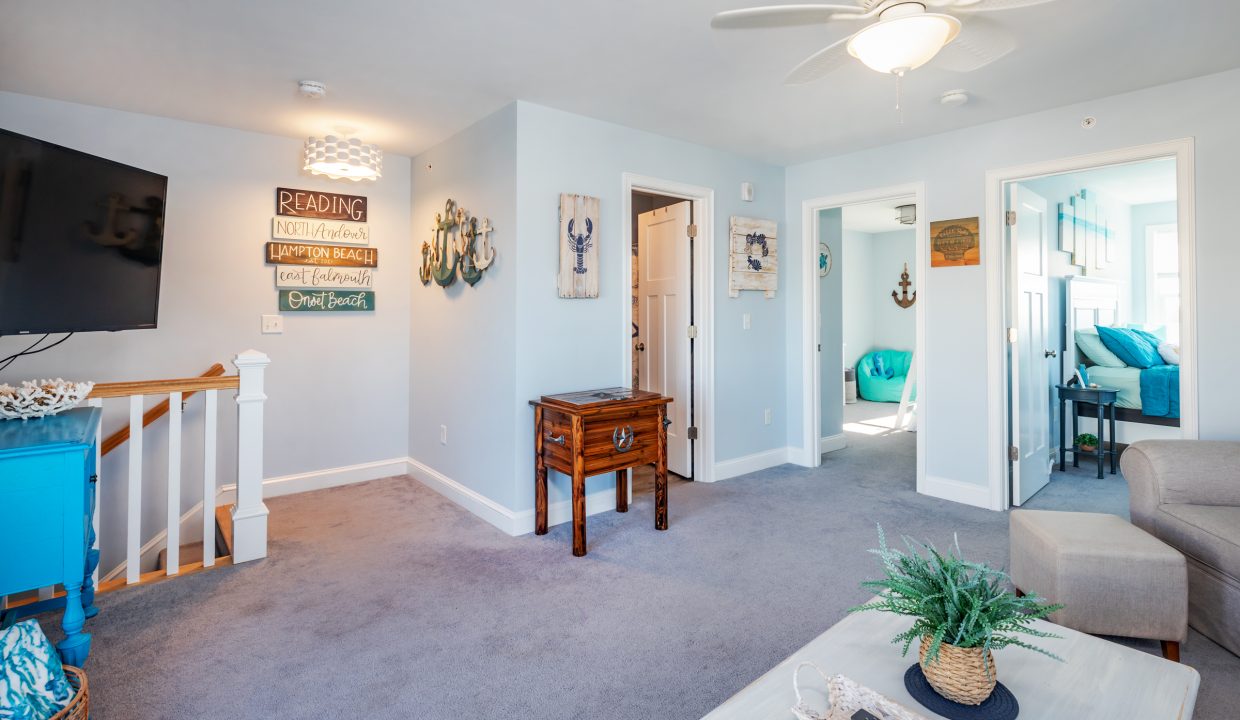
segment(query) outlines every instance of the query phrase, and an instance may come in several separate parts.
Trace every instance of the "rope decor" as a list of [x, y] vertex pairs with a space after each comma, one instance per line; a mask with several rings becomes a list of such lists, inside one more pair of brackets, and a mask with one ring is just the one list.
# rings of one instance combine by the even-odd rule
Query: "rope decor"
[[930, 685], [941, 695], [957, 703], [968, 705], [979, 705], [991, 696], [996, 684], [993, 654], [988, 650], [983, 654], [982, 648], [961, 648], [945, 642], [941, 643], [937, 659], [932, 663], [927, 664], [926, 659], [932, 640], [927, 636], [920, 641], [919, 663]]
[[[794, 670], [793, 685], [797, 703], [790, 711], [799, 720], [850, 720], [857, 711], [864, 710], [883, 720], [926, 720], [923, 716], [913, 713], [878, 693], [842, 675], [827, 676], [814, 662], [803, 661]], [[828, 708], [824, 714], [809, 707], [802, 697], [799, 685], [799, 673], [805, 667], [814, 668], [828, 687]]]

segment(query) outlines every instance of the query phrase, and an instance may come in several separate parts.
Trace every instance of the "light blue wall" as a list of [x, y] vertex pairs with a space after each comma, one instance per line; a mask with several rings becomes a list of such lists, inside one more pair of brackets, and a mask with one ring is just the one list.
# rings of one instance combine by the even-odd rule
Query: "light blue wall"
[[820, 437], [832, 437], [843, 432], [843, 407], [840, 392], [844, 362], [841, 346], [844, 341], [844, 315], [851, 310], [845, 303], [845, 274], [851, 260], [846, 250], [851, 244], [842, 226], [842, 208], [833, 208], [819, 211], [819, 241], [827, 244], [833, 255], [834, 266], [826, 277], [819, 277], [820, 289], [821, 354], [820, 365], [820, 395], [819, 400], [821, 411]]
[[[1233, 409], [1240, 392], [1240, 378], [1231, 359], [1240, 355], [1240, 337], [1230, 316], [1231, 269], [1240, 265], [1240, 244], [1234, 242], [1234, 172], [1240, 160], [1233, 119], [1240, 114], [1240, 70], [1227, 72], [794, 166], [787, 169], [787, 218], [781, 279], [793, 299], [800, 294], [801, 204], [808, 199], [920, 181], [927, 182], [926, 212], [931, 220], [983, 215], [986, 170], [1186, 137], [1196, 139], [1198, 344], [1200, 386], [1211, 391], [1200, 396], [1200, 428], [1204, 438], [1240, 438], [1240, 416]], [[986, 447], [988, 396], [1002, 388], [987, 388], [985, 264], [994, 260], [983, 253], [982, 266], [931, 269], [919, 288], [926, 305], [927, 343], [925, 354], [928, 404], [923, 414], [928, 475], [979, 485], [989, 484]], [[789, 405], [789, 444], [801, 443], [802, 309], [791, 301], [787, 318]], [[1079, 123], [1086, 114], [1098, 118], [1098, 125], [1086, 131]]]
[[[727, 245], [728, 222], [731, 214], [783, 220], [784, 174], [781, 168], [688, 143], [520, 101], [518, 115], [519, 292], [516, 299], [517, 392], [511, 408], [516, 418], [517, 511], [532, 507], [532, 414], [526, 401], [546, 393], [627, 384], [625, 355], [630, 349], [628, 329], [631, 296], [621, 277], [629, 258], [629, 244], [622, 235], [622, 174], [628, 172], [714, 189], [715, 375], [716, 462], [785, 446], [787, 434], [783, 359], [787, 272], [783, 222], [779, 224], [780, 286], [773, 300], [757, 292], [745, 292], [735, 299], [728, 297]], [[560, 300], [555, 289], [559, 247], [558, 198], [564, 192], [600, 196], [600, 296], [596, 299]], [[553, 478], [551, 501], [568, 497], [566, 478]], [[740, 200], [740, 183], [747, 181], [755, 185], [755, 201]], [[610, 486], [612, 477], [598, 477], [588, 483], [589, 493]], [[742, 330], [742, 313], [751, 314], [751, 330]], [[764, 409], [773, 409], [773, 424], [764, 426]]]
[[858, 360], [874, 346], [874, 306], [870, 291], [872, 276], [871, 257], [873, 250], [873, 236], [869, 233], [846, 230], [843, 237], [842, 254], [837, 260], [843, 286], [843, 298], [842, 302], [844, 358], [845, 367], [855, 367]]
[[891, 298], [891, 292], [903, 290], [899, 285], [902, 270], [907, 263], [911, 285], [909, 289], [910, 296], [918, 287], [915, 262], [916, 232], [910, 229], [876, 233], [871, 236], [870, 274], [868, 286], [869, 301], [873, 304], [872, 322], [873, 326], [872, 339], [875, 349], [891, 349], [911, 352], [915, 347], [916, 313], [915, 305], [908, 308], [902, 308]]
[[[516, 352], [516, 302], [518, 290], [518, 224], [516, 200], [517, 156], [517, 107], [512, 103], [413, 160], [411, 254], [411, 320], [409, 438], [409, 456], [469, 488], [509, 508], [516, 501], [513, 477], [514, 437], [510, 408], [516, 396], [516, 369], [512, 359]], [[471, 288], [459, 279], [446, 290], [433, 283], [425, 287], [417, 277], [423, 242], [431, 239], [431, 225], [449, 197], [477, 216], [489, 218], [494, 229], [491, 238], [497, 258], [478, 284]], [[440, 444], [440, 425], [448, 426], [448, 445]]]

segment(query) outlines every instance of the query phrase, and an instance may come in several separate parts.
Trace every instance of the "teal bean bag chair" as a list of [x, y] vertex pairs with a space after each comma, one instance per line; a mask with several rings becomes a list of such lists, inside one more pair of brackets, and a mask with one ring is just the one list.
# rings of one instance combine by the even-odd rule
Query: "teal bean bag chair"
[[[856, 369], [856, 377], [860, 396], [867, 401], [899, 403], [901, 399], [912, 356], [911, 352], [891, 350], [879, 350], [867, 354], [859, 362]], [[913, 388], [910, 399], [916, 399], [916, 388]]]

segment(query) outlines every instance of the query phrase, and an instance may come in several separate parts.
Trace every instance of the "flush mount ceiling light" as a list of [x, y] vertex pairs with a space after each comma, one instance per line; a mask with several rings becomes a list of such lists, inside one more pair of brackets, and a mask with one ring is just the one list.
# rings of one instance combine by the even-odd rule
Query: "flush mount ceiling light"
[[373, 144], [365, 144], [357, 138], [347, 139], [331, 135], [321, 138], [310, 137], [306, 140], [304, 148], [304, 169], [312, 174], [325, 175], [332, 179], [346, 179], [354, 181], [375, 180], [381, 177], [382, 163], [382, 152]]
[[961, 22], [953, 16], [926, 12], [925, 6], [917, 1], [892, 5], [881, 13], [878, 22], [863, 29], [848, 40], [847, 47], [848, 53], [877, 72], [901, 74], [920, 67], [934, 58], [943, 47], [956, 38], [961, 28]]

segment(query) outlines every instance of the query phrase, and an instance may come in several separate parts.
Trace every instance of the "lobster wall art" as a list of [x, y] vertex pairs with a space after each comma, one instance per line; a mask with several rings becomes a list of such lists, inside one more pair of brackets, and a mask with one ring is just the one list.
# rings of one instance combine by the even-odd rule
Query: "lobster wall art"
[[432, 228], [432, 239], [422, 244], [422, 260], [418, 275], [424, 285], [429, 285], [432, 280], [441, 287], [447, 287], [453, 284], [458, 274], [462, 280], [472, 287], [482, 278], [483, 274], [494, 262], [496, 255], [489, 238], [493, 228], [487, 218], [478, 219], [449, 198], [442, 213], [437, 213]]
[[558, 282], [559, 298], [597, 298], [599, 293], [598, 264], [599, 199], [594, 197], [561, 193], [560, 200], [559, 265]]

